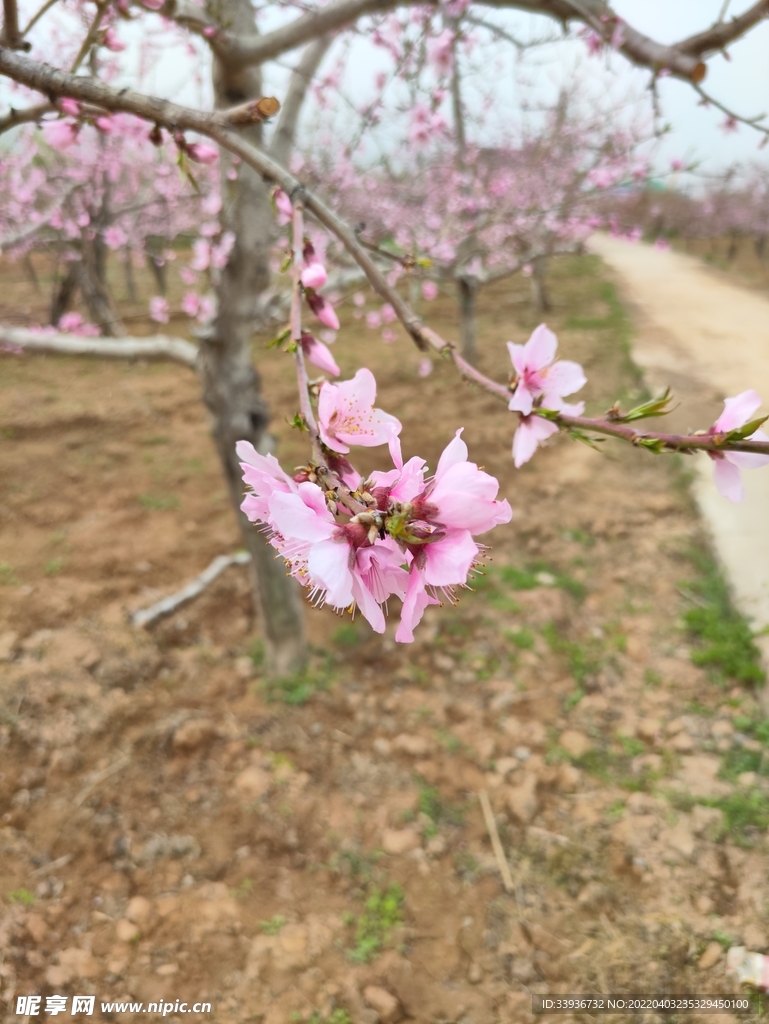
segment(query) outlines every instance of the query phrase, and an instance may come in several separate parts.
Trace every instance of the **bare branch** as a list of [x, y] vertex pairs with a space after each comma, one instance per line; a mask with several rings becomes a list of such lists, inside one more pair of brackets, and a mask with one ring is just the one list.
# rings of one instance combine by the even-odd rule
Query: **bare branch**
[[729, 44], [744, 35], [760, 21], [769, 16], [769, 0], [759, 0], [741, 15], [733, 18], [728, 22], [719, 19], [710, 29], [681, 41], [675, 48], [681, 52], [703, 57], [722, 50]]
[[24, 29], [21, 35], [26, 36], [34, 26], [59, 0], [47, 0], [42, 6], [32, 17]]
[[293, 145], [301, 109], [309, 87], [321, 63], [332, 43], [332, 36], [328, 33], [308, 45], [291, 77], [281, 112], [269, 150], [274, 159], [283, 165], [287, 162]]
[[135, 626], [146, 627], [158, 619], [173, 612], [183, 604], [198, 596], [223, 572], [232, 565], [246, 565], [252, 560], [249, 552], [243, 551], [229, 556], [219, 556], [213, 560], [207, 568], [189, 584], [174, 594], [165, 598], [148, 608], [137, 611], [131, 617], [131, 621]]
[[3, 30], [0, 39], [3, 45], [6, 45], [14, 49], [29, 50], [31, 47], [29, 43], [24, 41], [19, 30], [18, 11], [16, 0], [3, 0]]
[[50, 103], [38, 103], [33, 106], [20, 110], [12, 108], [9, 113], [0, 119], [0, 134], [17, 126], [25, 123], [36, 122], [45, 114], [54, 110], [56, 108]]
[[0, 343], [31, 352], [68, 355], [80, 355], [122, 359], [143, 359], [155, 361], [166, 360], [180, 362], [194, 370], [197, 365], [197, 347], [185, 340], [163, 336], [156, 336], [145, 338], [124, 337], [107, 340], [97, 338], [58, 334], [44, 334], [26, 329], [0, 326]]

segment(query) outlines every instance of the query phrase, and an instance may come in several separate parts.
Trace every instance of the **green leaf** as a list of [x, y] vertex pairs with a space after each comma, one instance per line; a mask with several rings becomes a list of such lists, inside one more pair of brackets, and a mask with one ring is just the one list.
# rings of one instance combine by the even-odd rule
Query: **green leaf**
[[294, 419], [288, 421], [291, 426], [301, 431], [310, 432], [304, 417], [300, 413], [296, 413], [293, 418]]
[[740, 441], [747, 439], [766, 422], [769, 416], [765, 416], [753, 420], [741, 427], [728, 432], [725, 436], [725, 442]]
[[615, 421], [622, 422], [631, 422], [645, 418], [657, 417], [665, 415], [670, 412], [670, 403], [672, 399], [669, 387], [665, 391], [659, 398], [653, 399], [634, 408], [628, 412], [617, 416]]
[[574, 428], [571, 428], [568, 432], [570, 437], [583, 443], [594, 450], [601, 451], [597, 446], [598, 443], [602, 443], [607, 439], [602, 437], [591, 437], [582, 431]]
[[287, 271], [292, 265], [294, 256], [292, 250], [284, 259], [280, 266], [280, 272], [283, 273]]
[[637, 438], [634, 443], [638, 446], [646, 449], [655, 454], [660, 454], [665, 451], [665, 442], [658, 438]]
[[287, 326], [274, 338], [270, 341], [266, 343], [265, 348], [270, 349], [276, 348], [280, 346], [290, 337], [291, 331], [290, 326]]

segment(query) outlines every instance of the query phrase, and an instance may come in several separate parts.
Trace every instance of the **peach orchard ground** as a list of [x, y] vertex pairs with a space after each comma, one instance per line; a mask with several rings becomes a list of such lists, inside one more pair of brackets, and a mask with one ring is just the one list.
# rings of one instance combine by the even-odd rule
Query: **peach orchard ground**
[[[731, 992], [723, 950], [738, 940], [757, 950], [767, 947], [765, 727], [748, 677], [756, 674], [748, 640], [709, 561], [680, 462], [604, 445], [601, 455], [563, 437], [518, 473], [509, 458], [513, 421], [502, 405], [457, 381], [446, 364], [424, 380], [416, 376], [418, 356], [402, 336], [390, 347], [346, 311], [336, 353], [345, 377], [365, 363], [378, 375], [380, 405], [403, 419], [404, 451], [435, 461], [457, 426], [464, 425], [471, 456], [497, 476], [516, 513], [512, 525], [497, 531], [488, 574], [457, 608], [431, 609], [413, 646], [399, 646], [327, 611], [307, 614], [315, 654], [307, 676], [268, 686], [263, 679], [244, 569], [230, 568], [202, 597], [146, 633], [129, 627], [125, 614], [179, 587], [238, 541], [193, 374], [174, 366], [4, 355], [0, 367], [0, 681], [0, 995], [10, 1003], [16, 994], [91, 993], [105, 1001], [211, 998], [217, 1021], [334, 1024], [404, 1021], [484, 1023], [530, 1021], [531, 992]], [[628, 353], [630, 328], [597, 260], [585, 256], [553, 267], [554, 327], [564, 355], [586, 365], [590, 410], [642, 393]], [[479, 318], [483, 369], [502, 378], [507, 372], [506, 340], [523, 341], [536, 323], [522, 281], [486, 293]], [[296, 406], [289, 358], [265, 351], [254, 343], [287, 467], [305, 459], [304, 439], [286, 425]], [[5, 268], [5, 316], [40, 318], [41, 301], [16, 267]], [[509, 893], [502, 884], [477, 798], [487, 789], [515, 885]], [[453, 303], [444, 297], [426, 311], [437, 328], [455, 336]], [[385, 463], [381, 451], [364, 451], [361, 469]], [[691, 659], [716, 644], [711, 664], [696, 667]]]

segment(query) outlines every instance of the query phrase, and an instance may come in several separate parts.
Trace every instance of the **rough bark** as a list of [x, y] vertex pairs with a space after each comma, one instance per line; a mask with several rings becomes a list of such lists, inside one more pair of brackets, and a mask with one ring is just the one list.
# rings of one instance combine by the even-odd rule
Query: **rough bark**
[[61, 318], [69, 309], [74, 299], [78, 286], [78, 272], [76, 263], [69, 263], [64, 276], [55, 288], [51, 301], [50, 320], [51, 325], [56, 326]]
[[540, 313], [545, 313], [551, 310], [552, 307], [546, 283], [547, 257], [543, 256], [538, 256], [532, 262], [532, 273], [530, 279], [532, 304], [536, 311]]
[[457, 281], [460, 310], [461, 342], [462, 355], [470, 364], [475, 364], [477, 357], [476, 332], [476, 302], [478, 286], [476, 281], [470, 278], [462, 277]]
[[[248, 440], [263, 454], [274, 446], [268, 431], [269, 412], [251, 356], [251, 342], [260, 297], [269, 285], [269, 258], [274, 221], [268, 188], [260, 176], [251, 168], [241, 164], [236, 183], [226, 179], [227, 161], [223, 152], [222, 185], [225, 196], [223, 227], [234, 232], [235, 242], [218, 287], [218, 312], [209, 334], [201, 340], [199, 364], [205, 402], [212, 416], [212, 431], [246, 546], [251, 556], [250, 567], [254, 597], [265, 640], [269, 670], [278, 677], [300, 670], [307, 660], [301, 592], [258, 529], [239, 511], [243, 487], [235, 446], [238, 440]], [[217, 60], [214, 64], [215, 105], [220, 109], [261, 97], [261, 75], [258, 68], [236, 70]], [[253, 8], [247, 0], [225, 0], [220, 14], [234, 32], [254, 32]], [[244, 137], [256, 144], [261, 144], [261, 125], [241, 129]]]
[[123, 258], [126, 294], [128, 301], [135, 305], [138, 300], [132, 255], [130, 248], [125, 248]]
[[101, 328], [103, 334], [109, 337], [123, 336], [128, 333], [120, 317], [116, 305], [106, 282], [105, 263], [102, 254], [92, 241], [83, 236], [81, 243], [82, 260], [75, 264], [78, 284], [92, 320]]

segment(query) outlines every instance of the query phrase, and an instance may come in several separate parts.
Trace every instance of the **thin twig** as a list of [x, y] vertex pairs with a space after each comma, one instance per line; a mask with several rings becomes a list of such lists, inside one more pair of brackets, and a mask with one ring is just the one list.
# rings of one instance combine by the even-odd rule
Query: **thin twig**
[[492, 847], [503, 882], [506, 892], [514, 892], [514, 886], [509, 867], [505, 857], [496, 823], [486, 789], [481, 789], [478, 793], [486, 825], [490, 838]]
[[161, 617], [170, 614], [183, 604], [196, 597], [225, 570], [232, 565], [244, 565], [250, 563], [251, 555], [247, 552], [238, 552], [228, 556], [218, 556], [210, 564], [198, 577], [180, 590], [147, 608], [134, 612], [131, 617], [132, 624], [139, 627], [146, 627]]
[[129, 755], [125, 755], [118, 760], [96, 774], [75, 798], [73, 802], [75, 806], [80, 806], [95, 787], [100, 783], [118, 772], [128, 765], [131, 759]]

